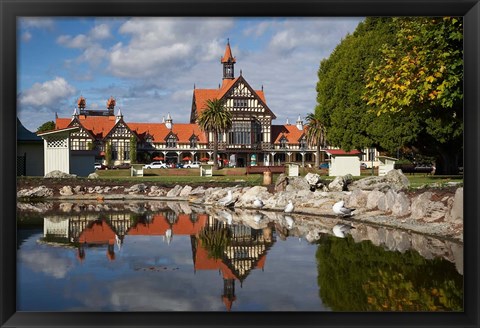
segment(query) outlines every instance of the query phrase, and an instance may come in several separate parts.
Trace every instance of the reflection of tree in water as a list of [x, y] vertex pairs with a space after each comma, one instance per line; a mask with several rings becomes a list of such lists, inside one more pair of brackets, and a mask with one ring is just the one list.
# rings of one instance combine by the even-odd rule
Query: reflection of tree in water
[[209, 258], [218, 259], [222, 259], [224, 253], [230, 242], [231, 238], [230, 230], [221, 223], [217, 221], [215, 224], [205, 226], [199, 234], [199, 238], [201, 241], [203, 246], [207, 251]]
[[408, 251], [403, 254], [396, 252], [387, 251], [367, 241], [356, 243], [351, 236], [345, 239], [341, 239], [330, 236], [323, 236], [319, 242], [319, 246], [316, 253], [318, 272], [319, 293], [323, 303], [335, 311], [463, 311], [463, 278], [456, 270], [454, 265], [443, 259], [436, 259], [428, 260], [422, 257], [415, 251]]

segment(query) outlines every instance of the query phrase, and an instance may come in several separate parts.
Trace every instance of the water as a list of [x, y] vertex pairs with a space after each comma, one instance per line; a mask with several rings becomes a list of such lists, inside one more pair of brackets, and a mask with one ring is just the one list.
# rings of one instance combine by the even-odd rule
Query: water
[[[274, 212], [234, 211], [211, 208], [193, 208], [185, 203], [72, 203], [20, 204], [18, 214], [17, 311], [463, 311], [463, 264], [458, 255], [463, 249], [462, 245], [429, 237], [359, 224], [344, 238], [334, 237], [331, 228], [336, 224], [335, 220], [293, 215], [294, 224], [288, 225], [283, 214]], [[319, 232], [312, 239], [312, 231]]]

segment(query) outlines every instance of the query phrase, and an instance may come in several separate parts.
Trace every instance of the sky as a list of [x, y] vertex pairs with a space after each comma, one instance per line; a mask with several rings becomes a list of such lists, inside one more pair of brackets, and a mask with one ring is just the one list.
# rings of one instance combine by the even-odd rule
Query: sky
[[235, 76], [241, 74], [255, 90], [264, 89], [267, 104], [277, 117], [272, 124], [284, 124], [287, 119], [293, 124], [299, 115], [303, 118], [315, 109], [317, 73], [321, 60], [328, 57], [345, 36], [353, 32], [362, 18], [333, 17], [297, 18], [248, 18], [232, 17], [216, 18], [194, 17], [139, 17], [127, 18], [97, 17], [35, 18], [21, 17], [17, 25], [17, 115], [24, 126], [33, 132], [46, 121], [55, 121], [55, 112], [60, 117], [72, 117], [79, 96], [86, 97], [87, 109], [104, 110], [108, 99], [113, 96], [116, 100], [115, 114], [120, 109], [126, 122], [159, 122], [170, 113], [174, 123], [189, 123], [194, 85], [198, 89], [216, 89], [222, 80], [222, 65], [220, 61], [229, 39], [233, 55], [236, 59]]

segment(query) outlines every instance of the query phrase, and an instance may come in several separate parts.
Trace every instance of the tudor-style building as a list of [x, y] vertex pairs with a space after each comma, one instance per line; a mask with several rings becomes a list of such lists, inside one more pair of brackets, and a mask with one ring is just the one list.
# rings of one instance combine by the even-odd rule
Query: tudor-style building
[[213, 147], [213, 135], [203, 132], [196, 121], [205, 108], [207, 100], [216, 98], [224, 101], [226, 107], [232, 114], [233, 122], [231, 130], [220, 135], [218, 148], [222, 163], [233, 166], [262, 165], [277, 165], [290, 161], [313, 163], [315, 150], [307, 146], [305, 134], [306, 129], [299, 115], [296, 125], [271, 125], [276, 116], [268, 106], [263, 89], [257, 91], [248, 83], [240, 70], [240, 75], [235, 78], [235, 66], [236, 60], [232, 53], [229, 41], [227, 43], [224, 55], [220, 60], [223, 70], [222, 82], [217, 89], [200, 89], [194, 87], [190, 119], [190, 123], [174, 123], [170, 114], [160, 123], [138, 123], [125, 121], [121, 111], [115, 109], [116, 101], [112, 96], [107, 100], [106, 109], [102, 111], [88, 109], [86, 100], [82, 95], [78, 100], [77, 105], [71, 118], [56, 118], [56, 129], [63, 129], [69, 127], [79, 127], [78, 131], [71, 134], [71, 150], [98, 150], [100, 159], [104, 159], [108, 143], [111, 152], [112, 164], [130, 162], [131, 139], [136, 143], [139, 162], [147, 162], [157, 157], [169, 162], [179, 162], [190, 160], [212, 159]]

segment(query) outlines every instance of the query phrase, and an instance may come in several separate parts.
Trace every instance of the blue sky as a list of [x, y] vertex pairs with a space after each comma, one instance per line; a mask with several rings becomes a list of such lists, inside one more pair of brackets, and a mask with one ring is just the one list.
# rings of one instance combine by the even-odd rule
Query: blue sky
[[79, 95], [86, 97], [88, 109], [105, 109], [107, 99], [112, 95], [117, 101], [116, 111], [120, 108], [126, 122], [160, 122], [169, 112], [174, 122], [189, 122], [194, 83], [197, 88], [217, 88], [222, 79], [222, 67], [220, 63], [228, 38], [237, 61], [235, 68], [236, 77], [241, 69], [244, 77], [253, 88], [260, 89], [263, 85], [267, 103], [277, 117], [273, 124], [283, 124], [288, 119], [293, 123], [299, 115], [303, 117], [314, 110], [316, 95], [317, 72], [321, 60], [327, 57], [335, 47], [348, 33], [352, 33], [362, 18], [187, 18], [23, 18], [18, 20], [18, 83], [17, 112], [20, 119], [27, 129], [34, 131], [44, 122], [54, 120], [55, 112], [61, 117], [71, 117]]

